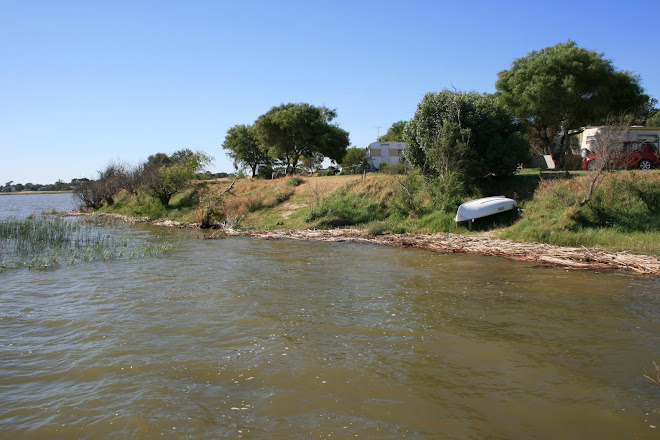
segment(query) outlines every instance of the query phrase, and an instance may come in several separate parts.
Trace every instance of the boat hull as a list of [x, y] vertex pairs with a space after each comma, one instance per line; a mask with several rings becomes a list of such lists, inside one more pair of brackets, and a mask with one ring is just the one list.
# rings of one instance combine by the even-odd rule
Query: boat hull
[[501, 196], [493, 196], [474, 200], [464, 203], [459, 206], [455, 220], [457, 222], [466, 221], [488, 216], [515, 209], [516, 207], [516, 202], [512, 199]]

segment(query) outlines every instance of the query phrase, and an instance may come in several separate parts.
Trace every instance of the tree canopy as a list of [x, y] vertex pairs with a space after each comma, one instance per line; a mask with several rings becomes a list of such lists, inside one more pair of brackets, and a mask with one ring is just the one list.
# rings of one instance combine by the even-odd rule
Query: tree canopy
[[348, 132], [331, 123], [336, 117], [336, 111], [323, 107], [317, 107], [304, 103], [297, 104], [289, 103], [271, 108], [268, 112], [258, 118], [254, 125], [258, 138], [263, 148], [271, 157], [279, 159], [285, 165], [287, 174], [293, 174], [302, 158], [310, 160], [321, 155], [337, 162], [341, 161], [349, 144], [349, 137]]
[[261, 148], [253, 126], [245, 125], [235, 125], [228, 130], [222, 148], [228, 150], [227, 155], [233, 159], [235, 168], [250, 167], [253, 178], [256, 174], [257, 168], [262, 165], [270, 165], [271, 159], [267, 152]]
[[188, 149], [184, 149], [176, 152], [170, 156], [160, 153], [149, 157], [145, 170], [149, 175], [148, 178], [147, 189], [154, 197], [158, 198], [163, 206], [167, 206], [172, 196], [183, 189], [191, 179], [213, 160], [212, 158], [203, 152], [194, 152]]
[[654, 109], [652, 110], [651, 110], [645, 124], [645, 126], [650, 127], [660, 127], [660, 109]]
[[529, 145], [520, 133], [520, 126], [506, 109], [498, 104], [495, 96], [473, 92], [456, 92], [444, 89], [441, 93], [427, 93], [420, 103], [412, 120], [405, 126], [404, 139], [408, 144], [404, 152], [405, 158], [413, 165], [419, 167], [427, 174], [434, 174], [442, 176], [457, 175], [464, 181], [474, 181], [492, 175], [509, 175], [515, 172], [519, 163], [524, 162], [528, 155]]
[[392, 124], [392, 125], [388, 130], [385, 135], [379, 137], [378, 142], [403, 142], [403, 134], [406, 123], [406, 121], [399, 121]]
[[[525, 57], [514, 60], [510, 69], [499, 72], [496, 87], [500, 99], [513, 113], [528, 123], [531, 140], [540, 142], [546, 151], [553, 154], [556, 164], [563, 168], [565, 154], [569, 146], [569, 133], [589, 124], [598, 124], [613, 114], [642, 112], [648, 107], [649, 99], [639, 84], [639, 77], [627, 72], [615, 70], [611, 61], [604, 59], [604, 55], [578, 47], [573, 40], [537, 51], [533, 51]], [[557, 146], [555, 140], [557, 136], [561, 136], [561, 142]]]
[[352, 147], [347, 149], [344, 157], [341, 162], [341, 166], [344, 172], [355, 174], [361, 171], [366, 165], [366, 152], [364, 148]]

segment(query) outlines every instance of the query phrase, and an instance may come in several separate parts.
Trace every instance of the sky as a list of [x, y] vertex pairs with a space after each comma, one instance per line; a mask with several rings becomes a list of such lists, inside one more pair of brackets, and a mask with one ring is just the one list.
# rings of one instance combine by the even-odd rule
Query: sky
[[250, 124], [273, 107], [285, 103], [303, 103], [337, 109], [337, 125], [349, 132], [351, 146], [365, 147], [397, 121], [411, 119], [424, 94], [445, 89], [494, 93], [498, 72], [510, 68], [514, 59], [570, 39], [583, 48], [600, 52], [618, 69], [638, 75], [647, 94], [660, 100], [660, 1], [636, 1], [629, 7], [621, 1], [423, 1], [419, 0], [243, 1], [0, 0], [0, 183], [51, 183], [85, 177], [93, 178], [111, 162], [137, 164], [156, 152], [170, 154], [185, 147], [215, 157], [210, 172], [233, 172], [233, 164], [221, 147], [228, 129], [236, 124]]

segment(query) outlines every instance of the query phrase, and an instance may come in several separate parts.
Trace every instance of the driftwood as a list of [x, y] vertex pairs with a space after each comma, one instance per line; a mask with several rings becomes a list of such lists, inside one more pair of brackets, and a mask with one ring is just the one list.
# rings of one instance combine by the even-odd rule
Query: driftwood
[[371, 236], [360, 230], [338, 229], [336, 230], [320, 230], [252, 232], [249, 235], [267, 239], [288, 239], [367, 243], [378, 244], [401, 247], [417, 247], [445, 253], [466, 253], [479, 255], [504, 257], [521, 261], [532, 262], [548, 266], [559, 266], [574, 269], [601, 270], [623, 269], [642, 274], [660, 276], [660, 258], [644, 255], [637, 255], [626, 252], [611, 252], [595, 248], [575, 248], [533, 243], [521, 243], [481, 236], [441, 233], [428, 235], [408, 234], [399, 234]]
[[234, 179], [228, 188], [227, 188], [218, 194], [223, 194], [229, 192], [233, 187], [236, 181], [236, 179]]

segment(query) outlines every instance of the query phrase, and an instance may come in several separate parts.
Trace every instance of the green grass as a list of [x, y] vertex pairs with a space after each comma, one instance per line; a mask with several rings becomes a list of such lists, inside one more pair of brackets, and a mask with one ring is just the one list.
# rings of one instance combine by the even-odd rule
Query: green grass
[[523, 216], [518, 222], [499, 235], [503, 238], [526, 242], [539, 242], [563, 246], [601, 247], [617, 251], [626, 250], [638, 253], [660, 255], [660, 172], [637, 172], [633, 171], [612, 173], [605, 176], [588, 203], [580, 207], [592, 175], [588, 174], [567, 180], [545, 181], [541, 183], [533, 199], [526, 204]]

